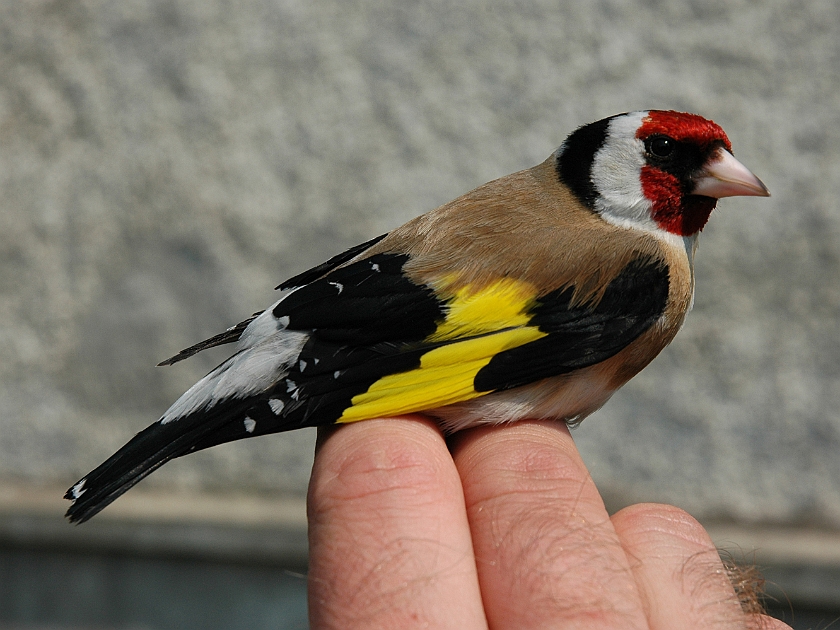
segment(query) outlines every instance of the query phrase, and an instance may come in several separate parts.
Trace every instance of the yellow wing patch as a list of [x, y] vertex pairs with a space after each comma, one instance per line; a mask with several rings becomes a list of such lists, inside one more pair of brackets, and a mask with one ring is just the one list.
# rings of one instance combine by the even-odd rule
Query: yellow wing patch
[[527, 311], [533, 305], [536, 294], [534, 287], [528, 283], [509, 279], [503, 279], [477, 292], [472, 291], [469, 285], [459, 289], [449, 303], [446, 319], [427, 340], [432, 342], [444, 340], [464, 338], [527, 325], [529, 318]]
[[351, 405], [336, 422], [345, 423], [377, 417], [414, 412], [469, 400], [488, 392], [477, 392], [473, 385], [476, 374], [498, 353], [533, 341], [547, 335], [537, 328], [527, 325], [529, 318], [527, 311], [533, 302], [535, 294], [529, 284], [504, 279], [477, 292], [471, 292], [468, 287], [460, 289], [450, 301], [446, 318], [426, 341], [433, 342], [452, 340], [449, 344], [432, 349], [421, 357], [421, 364], [419, 368], [383, 377], [371, 385], [367, 391], [354, 397]]

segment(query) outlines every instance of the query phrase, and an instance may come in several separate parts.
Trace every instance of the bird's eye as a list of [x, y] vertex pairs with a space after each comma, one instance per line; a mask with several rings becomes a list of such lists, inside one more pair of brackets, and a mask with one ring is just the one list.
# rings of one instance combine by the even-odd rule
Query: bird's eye
[[657, 136], [647, 140], [646, 147], [648, 153], [657, 158], [668, 158], [673, 154], [676, 144], [676, 143], [672, 138], [665, 136]]

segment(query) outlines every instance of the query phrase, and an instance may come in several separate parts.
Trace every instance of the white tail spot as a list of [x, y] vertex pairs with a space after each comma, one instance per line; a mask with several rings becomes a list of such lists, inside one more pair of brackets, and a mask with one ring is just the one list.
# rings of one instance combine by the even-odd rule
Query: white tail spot
[[84, 486], [86, 482], [86, 479], [82, 479], [76, 484], [72, 487], [71, 491], [71, 495], [74, 500], [79, 499], [86, 490]]

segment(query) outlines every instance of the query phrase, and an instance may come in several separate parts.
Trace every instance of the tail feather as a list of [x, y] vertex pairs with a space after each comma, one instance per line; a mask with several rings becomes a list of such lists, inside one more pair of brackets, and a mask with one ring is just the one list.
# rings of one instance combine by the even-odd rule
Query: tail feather
[[74, 502], [65, 515], [72, 522], [81, 523], [89, 519], [163, 464], [172, 459], [214, 444], [242, 437], [229, 430], [227, 439], [219, 439], [226, 425], [242, 424], [242, 418], [255, 401], [234, 400], [221, 403], [208, 412], [199, 413], [165, 424], [158, 422], [140, 432], [106, 461], [70, 488], [64, 497]]
[[157, 364], [157, 367], [169, 366], [188, 358], [206, 349], [238, 341], [249, 324], [263, 312], [261, 311], [254, 314], [247, 319], [221, 333], [200, 342], [180, 351], [175, 355], [164, 360]]
[[[262, 339], [250, 343], [209, 373], [180, 397], [157, 422], [140, 432], [106, 461], [70, 488], [64, 497], [74, 502], [66, 514], [71, 522], [85, 522], [145, 477], [171, 459], [221, 443], [300, 427], [307, 421], [297, 409], [301, 403], [283, 394], [269, 392], [296, 361], [301, 349], [309, 337], [307, 333], [274, 329]], [[244, 322], [230, 332], [240, 334], [247, 328]]]

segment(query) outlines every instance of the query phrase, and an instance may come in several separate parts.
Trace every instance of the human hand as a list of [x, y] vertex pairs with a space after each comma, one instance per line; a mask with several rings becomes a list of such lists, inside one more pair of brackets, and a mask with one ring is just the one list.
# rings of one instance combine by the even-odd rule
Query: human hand
[[628, 507], [610, 517], [565, 425], [555, 422], [526, 422], [464, 431], [446, 441], [433, 421], [417, 416], [354, 423], [320, 435], [308, 497], [310, 535], [309, 604], [312, 630], [324, 628], [503, 628], [598, 628], [621, 629], [789, 628], [771, 617], [744, 613], [715, 547], [702, 526], [684, 511], [667, 505], [641, 504]]

